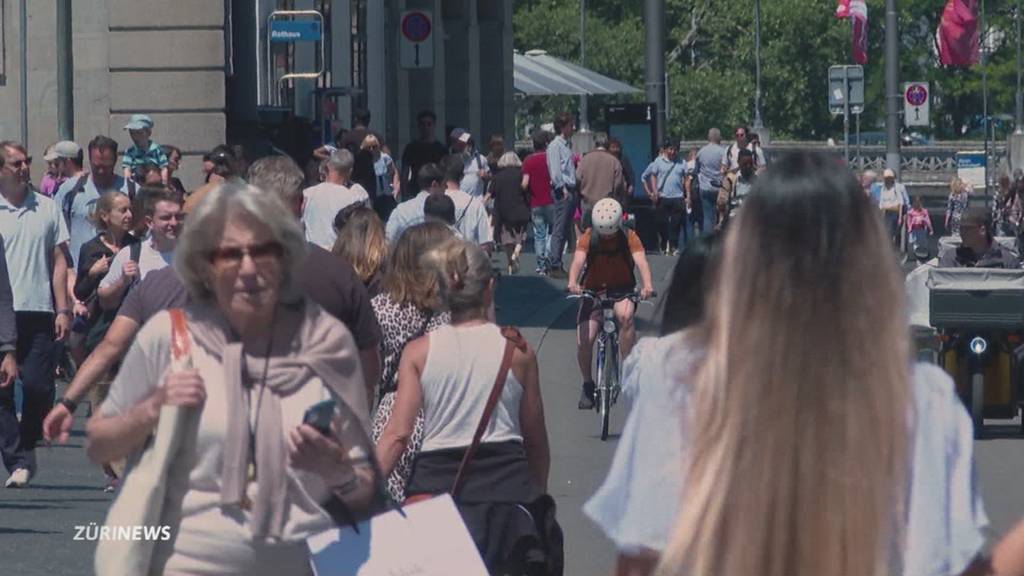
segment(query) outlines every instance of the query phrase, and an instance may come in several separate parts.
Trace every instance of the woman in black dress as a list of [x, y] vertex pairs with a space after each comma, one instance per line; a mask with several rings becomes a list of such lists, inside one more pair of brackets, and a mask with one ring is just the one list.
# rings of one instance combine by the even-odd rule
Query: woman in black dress
[[[88, 310], [81, 327], [85, 336], [84, 346], [86, 354], [91, 353], [100, 342], [117, 314], [117, 310], [104, 311], [98, 304], [97, 289], [101, 281], [109, 271], [111, 262], [116, 253], [126, 246], [137, 241], [129, 232], [133, 224], [131, 202], [126, 195], [118, 191], [109, 191], [100, 196], [89, 218], [100, 234], [83, 245], [80, 251], [74, 294], [76, 301], [84, 303]], [[105, 398], [111, 383], [109, 377], [105, 377], [90, 391], [90, 402], [94, 411]], [[103, 466], [107, 481], [104, 491], [111, 492], [116, 489], [120, 470], [116, 470], [110, 465]]]
[[111, 191], [104, 194], [98, 199], [90, 219], [99, 232], [97, 236], [82, 246], [78, 260], [78, 265], [74, 294], [76, 300], [85, 304], [88, 309], [86, 338], [85, 345], [87, 352], [91, 352], [102, 338], [106, 328], [116, 314], [116, 310], [104, 312], [98, 305], [96, 294], [98, 286], [109, 270], [111, 261], [118, 251], [137, 240], [128, 232], [132, 229], [133, 219], [131, 202], [127, 196], [117, 191]]
[[490, 195], [494, 198], [494, 217], [495, 236], [501, 243], [508, 258], [508, 274], [516, 274], [519, 267], [519, 258], [526, 235], [527, 226], [531, 220], [529, 185], [529, 177], [522, 174], [522, 164], [517, 154], [511, 151], [503, 154], [498, 161], [500, 171], [491, 181]]

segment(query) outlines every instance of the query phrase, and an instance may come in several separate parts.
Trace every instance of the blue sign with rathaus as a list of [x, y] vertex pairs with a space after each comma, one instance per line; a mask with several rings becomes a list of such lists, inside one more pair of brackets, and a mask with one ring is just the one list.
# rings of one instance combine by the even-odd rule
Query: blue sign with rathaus
[[322, 38], [322, 31], [321, 22], [317, 20], [272, 20], [270, 23], [270, 38], [271, 42], [319, 42]]

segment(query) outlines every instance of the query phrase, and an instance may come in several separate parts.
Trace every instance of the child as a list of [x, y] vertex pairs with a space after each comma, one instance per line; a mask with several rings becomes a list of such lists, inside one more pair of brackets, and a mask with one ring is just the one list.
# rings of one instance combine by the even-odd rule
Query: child
[[169, 179], [168, 158], [161, 146], [151, 140], [152, 130], [154, 123], [148, 115], [142, 114], [134, 114], [125, 128], [129, 133], [134, 145], [125, 150], [122, 160], [123, 174], [126, 181], [132, 179], [136, 170], [146, 163], [151, 163], [160, 168], [161, 182], [166, 185]]
[[950, 183], [950, 194], [947, 203], [947, 208], [945, 218], [945, 225], [946, 233], [955, 236], [959, 236], [960, 232], [960, 222], [964, 214], [970, 206], [970, 185], [958, 177], [954, 176]]
[[907, 214], [907, 228], [912, 244], [916, 245], [923, 244], [927, 241], [928, 237], [934, 234], [931, 221], [930, 216], [927, 210], [923, 208], [922, 198], [919, 195], [914, 197], [912, 207]]

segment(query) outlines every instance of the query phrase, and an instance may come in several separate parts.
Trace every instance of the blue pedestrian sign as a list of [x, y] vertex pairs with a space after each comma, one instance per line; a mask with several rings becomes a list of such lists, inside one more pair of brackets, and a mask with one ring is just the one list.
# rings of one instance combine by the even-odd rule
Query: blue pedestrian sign
[[317, 20], [271, 20], [270, 25], [270, 36], [271, 42], [282, 42], [286, 43], [303, 42], [318, 42], [322, 40], [322, 31], [321, 22]]

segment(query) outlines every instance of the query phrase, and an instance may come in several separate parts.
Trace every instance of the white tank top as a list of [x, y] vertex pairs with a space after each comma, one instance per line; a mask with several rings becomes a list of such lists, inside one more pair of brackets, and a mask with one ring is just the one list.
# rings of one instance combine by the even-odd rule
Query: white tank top
[[[499, 327], [493, 324], [465, 327], [443, 326], [429, 333], [429, 352], [421, 378], [425, 424], [422, 451], [469, 447], [482, 415], [499, 370], [506, 343]], [[518, 414], [524, 389], [509, 369], [502, 395], [482, 439], [482, 443], [513, 441], [523, 441]]]

